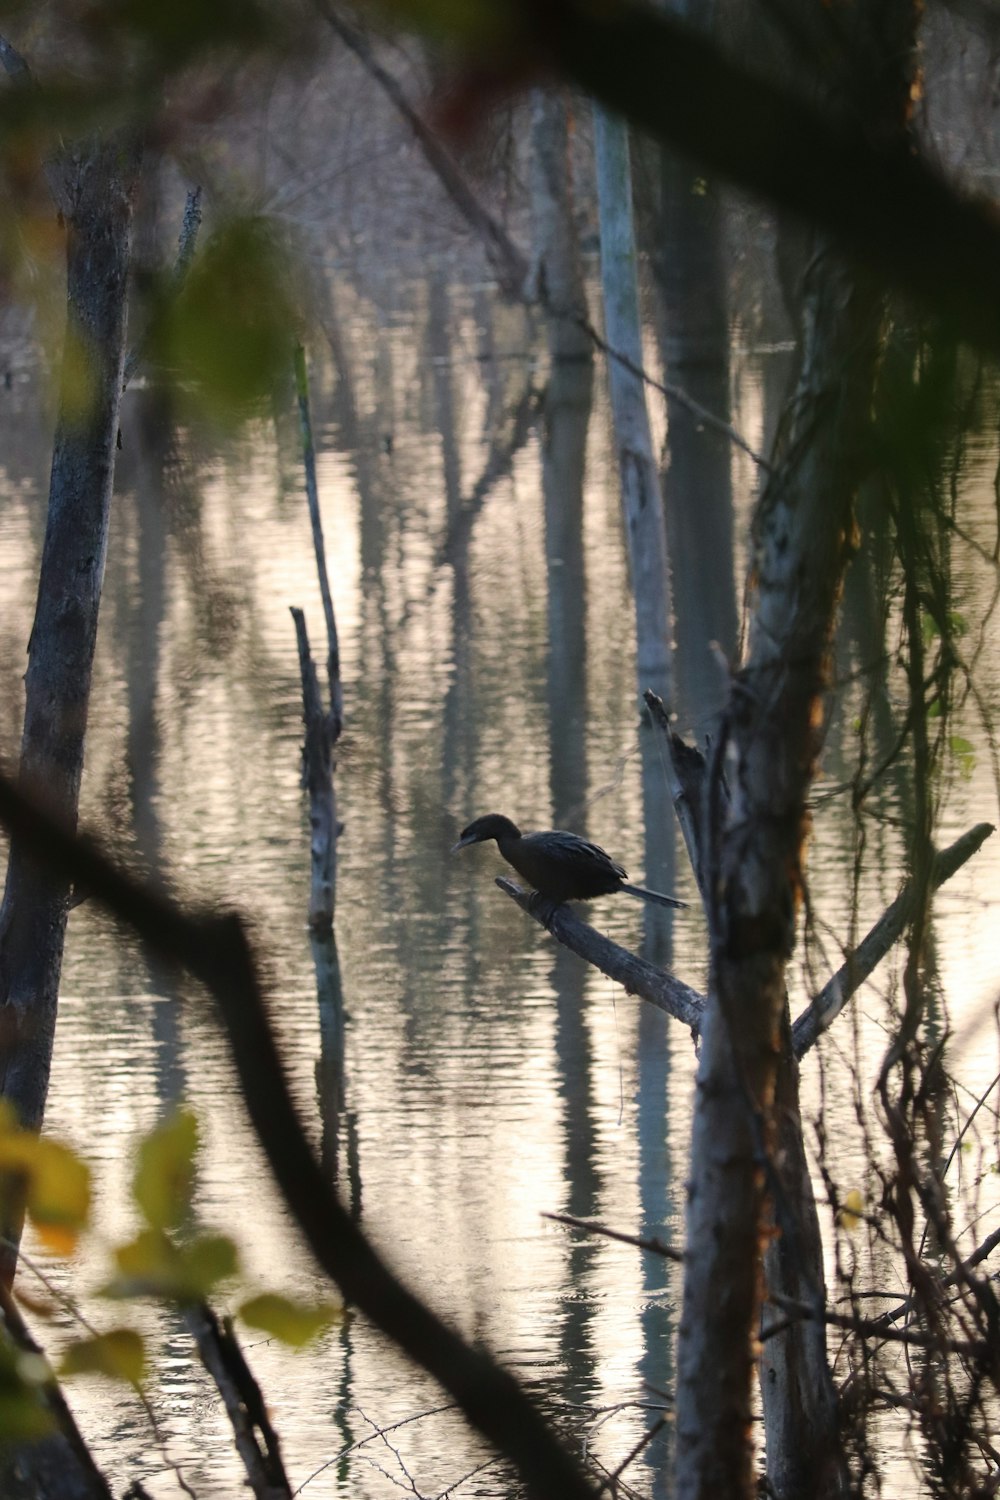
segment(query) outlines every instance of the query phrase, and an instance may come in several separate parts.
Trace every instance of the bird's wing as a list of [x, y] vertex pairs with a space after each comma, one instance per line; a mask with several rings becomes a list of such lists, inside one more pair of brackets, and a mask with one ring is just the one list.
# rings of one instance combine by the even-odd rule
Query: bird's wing
[[570, 832], [558, 830], [552, 833], [527, 836], [527, 842], [536, 836], [543, 845], [547, 856], [552, 859], [578, 865], [584, 859], [593, 868], [623, 880], [627, 878], [627, 871], [601, 847]]

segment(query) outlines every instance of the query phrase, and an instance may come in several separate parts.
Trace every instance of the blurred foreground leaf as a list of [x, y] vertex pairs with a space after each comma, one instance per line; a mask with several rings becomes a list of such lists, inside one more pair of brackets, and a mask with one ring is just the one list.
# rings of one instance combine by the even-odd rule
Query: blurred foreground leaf
[[71, 1253], [88, 1218], [90, 1203], [90, 1170], [69, 1146], [11, 1125], [9, 1115], [0, 1118], [0, 1175], [3, 1197], [16, 1213], [18, 1206], [25, 1210], [48, 1248], [59, 1255]]
[[231, 219], [221, 226], [197, 256], [178, 295], [166, 299], [151, 333], [151, 353], [172, 373], [182, 389], [194, 387], [201, 410], [216, 421], [230, 425], [248, 417], [288, 371], [300, 320], [291, 287], [296, 264], [290, 248], [271, 222], [258, 215]]
[[307, 1304], [292, 1301], [276, 1294], [262, 1294], [244, 1303], [237, 1313], [249, 1326], [262, 1331], [293, 1347], [301, 1347], [322, 1332], [341, 1316], [341, 1309], [334, 1303]]
[[95, 1373], [132, 1385], [141, 1385], [145, 1371], [145, 1348], [141, 1334], [130, 1328], [120, 1328], [101, 1335], [71, 1343], [64, 1353], [59, 1369], [61, 1377]]
[[864, 1201], [861, 1192], [855, 1188], [848, 1192], [838, 1214], [838, 1222], [841, 1227], [852, 1232], [860, 1223], [864, 1210]]
[[115, 1298], [146, 1296], [183, 1304], [206, 1300], [219, 1282], [236, 1274], [239, 1267], [236, 1247], [228, 1237], [217, 1235], [204, 1235], [183, 1246], [176, 1245], [161, 1231], [148, 1229], [115, 1252], [118, 1274], [103, 1290], [104, 1295]]
[[43, 1389], [49, 1377], [47, 1365], [41, 1357], [24, 1354], [5, 1343], [0, 1343], [0, 1447], [37, 1439], [52, 1429], [53, 1420], [44, 1399]]
[[134, 1197], [148, 1223], [155, 1229], [175, 1228], [189, 1211], [194, 1180], [194, 1160], [198, 1142], [198, 1127], [194, 1115], [184, 1110], [178, 1110], [146, 1136], [140, 1145], [133, 1185]]

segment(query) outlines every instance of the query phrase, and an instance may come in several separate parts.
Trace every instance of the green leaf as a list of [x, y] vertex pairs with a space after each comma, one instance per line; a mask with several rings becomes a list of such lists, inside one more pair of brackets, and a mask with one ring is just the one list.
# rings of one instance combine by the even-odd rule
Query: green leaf
[[72, 1342], [65, 1351], [59, 1369], [60, 1375], [65, 1376], [94, 1373], [135, 1386], [142, 1383], [145, 1372], [145, 1347], [141, 1334], [128, 1327], [112, 1330], [105, 1334]]
[[176, 1227], [189, 1211], [194, 1180], [194, 1160], [198, 1143], [198, 1127], [194, 1115], [187, 1111], [178, 1110], [148, 1135], [140, 1145], [133, 1187], [134, 1197], [148, 1223], [155, 1229]]
[[949, 748], [958, 763], [960, 773], [965, 780], [971, 779], [975, 766], [975, 749], [971, 742], [961, 736], [951, 736], [948, 742]]
[[266, 1333], [293, 1347], [301, 1347], [322, 1332], [341, 1316], [341, 1308], [333, 1303], [306, 1304], [292, 1301], [276, 1294], [262, 1294], [244, 1303], [238, 1310], [238, 1315], [250, 1326]]
[[227, 425], [247, 419], [289, 371], [300, 319], [291, 288], [295, 273], [294, 256], [271, 222], [260, 216], [246, 216], [225, 222], [197, 257], [178, 296], [166, 299], [151, 339], [158, 355], [174, 373], [181, 386], [194, 386], [198, 410]]
[[198, 1299], [204, 1299], [213, 1291], [217, 1283], [236, 1275], [239, 1269], [238, 1251], [232, 1240], [223, 1235], [203, 1235], [182, 1250], [185, 1282]]
[[91, 1198], [91, 1179], [89, 1167], [68, 1147], [45, 1136], [37, 1139], [35, 1163], [28, 1194], [28, 1212], [40, 1235], [50, 1248], [62, 1254], [68, 1253], [74, 1248], [77, 1237], [87, 1223]]
[[220, 1281], [236, 1274], [238, 1270], [238, 1257], [235, 1245], [226, 1236], [204, 1235], [183, 1246], [178, 1246], [162, 1231], [147, 1229], [115, 1252], [119, 1274], [103, 1290], [104, 1295], [115, 1298], [147, 1296], [181, 1304], [205, 1300]]

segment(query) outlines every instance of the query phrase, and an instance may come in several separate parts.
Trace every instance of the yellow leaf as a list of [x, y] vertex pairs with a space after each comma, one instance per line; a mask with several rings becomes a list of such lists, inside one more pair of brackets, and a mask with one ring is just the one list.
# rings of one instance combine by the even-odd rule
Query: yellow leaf
[[73, 1240], [87, 1224], [91, 1192], [89, 1167], [68, 1147], [46, 1137], [38, 1137], [36, 1141], [35, 1164], [28, 1191], [28, 1212], [41, 1233]]
[[140, 1145], [133, 1185], [134, 1197], [146, 1220], [153, 1228], [162, 1229], [174, 1227], [182, 1221], [189, 1209], [194, 1176], [194, 1159], [198, 1143], [198, 1128], [194, 1114], [179, 1109], [149, 1134]]
[[341, 1308], [332, 1303], [307, 1304], [295, 1302], [275, 1294], [262, 1294], [244, 1303], [239, 1309], [239, 1316], [250, 1326], [260, 1330], [294, 1347], [301, 1347], [324, 1330], [341, 1315]]
[[112, 1330], [105, 1334], [76, 1341], [66, 1348], [58, 1372], [64, 1376], [93, 1373], [133, 1385], [141, 1385], [145, 1372], [145, 1351], [143, 1339], [138, 1332], [128, 1327]]
[[5, 1178], [3, 1190], [8, 1202], [20, 1200], [46, 1243], [59, 1253], [70, 1253], [87, 1222], [90, 1204], [90, 1172], [85, 1163], [69, 1148], [49, 1138], [15, 1128], [0, 1132], [0, 1173]]
[[842, 1228], [852, 1231], [856, 1228], [864, 1213], [864, 1201], [861, 1192], [857, 1189], [851, 1189], [846, 1196], [838, 1214], [838, 1222]]

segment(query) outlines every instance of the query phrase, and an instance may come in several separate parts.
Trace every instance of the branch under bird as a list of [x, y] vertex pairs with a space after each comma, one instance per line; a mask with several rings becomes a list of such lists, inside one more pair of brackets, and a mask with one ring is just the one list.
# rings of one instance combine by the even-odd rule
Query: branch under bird
[[627, 871], [602, 848], [572, 833], [558, 830], [523, 834], [511, 820], [499, 814], [489, 814], [476, 819], [464, 829], [451, 853], [476, 843], [495, 840], [502, 856], [533, 889], [556, 903], [588, 899], [621, 892], [645, 901], [667, 907], [683, 908], [688, 903], [627, 881]]

